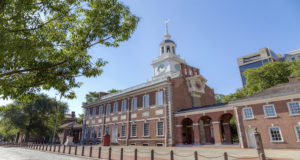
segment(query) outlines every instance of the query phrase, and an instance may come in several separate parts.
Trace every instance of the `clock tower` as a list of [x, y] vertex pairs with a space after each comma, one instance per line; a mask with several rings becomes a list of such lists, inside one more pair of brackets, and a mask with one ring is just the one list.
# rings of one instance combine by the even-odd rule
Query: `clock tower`
[[158, 56], [154, 61], [153, 59], [152, 65], [154, 70], [154, 74], [153, 79], [169, 76], [180, 74], [181, 66], [180, 64], [182, 63], [186, 64], [185, 60], [181, 59], [179, 55], [176, 54], [176, 44], [174, 41], [170, 40], [171, 37], [168, 32], [168, 21], [165, 21], [166, 25], [164, 39], [160, 44], [159, 46], [160, 50], [160, 56]]

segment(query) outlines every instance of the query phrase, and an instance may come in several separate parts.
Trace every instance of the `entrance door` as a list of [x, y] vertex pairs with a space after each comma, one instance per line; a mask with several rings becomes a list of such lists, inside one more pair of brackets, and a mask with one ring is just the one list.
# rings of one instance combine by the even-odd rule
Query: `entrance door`
[[113, 125], [115, 126], [112, 126], [112, 133], [111, 142], [113, 143], [117, 143], [117, 141], [118, 129], [117, 125]]
[[256, 142], [254, 134], [255, 130], [253, 129], [249, 129], [247, 133], [248, 147], [251, 148], [256, 148]]

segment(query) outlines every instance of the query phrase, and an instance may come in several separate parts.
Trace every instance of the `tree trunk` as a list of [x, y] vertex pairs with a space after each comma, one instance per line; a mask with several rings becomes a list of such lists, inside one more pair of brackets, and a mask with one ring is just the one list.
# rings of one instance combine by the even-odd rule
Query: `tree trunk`
[[20, 132], [18, 132], [16, 138], [16, 143], [20, 142], [19, 141]]

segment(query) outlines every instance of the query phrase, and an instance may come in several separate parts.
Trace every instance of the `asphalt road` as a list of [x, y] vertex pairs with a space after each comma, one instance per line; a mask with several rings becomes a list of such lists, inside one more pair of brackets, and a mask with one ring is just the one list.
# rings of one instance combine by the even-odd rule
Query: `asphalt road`
[[83, 160], [88, 158], [83, 158], [71, 156], [69, 156], [58, 154], [51, 153], [40, 151], [26, 149], [22, 148], [8, 147], [0, 147], [0, 160]]

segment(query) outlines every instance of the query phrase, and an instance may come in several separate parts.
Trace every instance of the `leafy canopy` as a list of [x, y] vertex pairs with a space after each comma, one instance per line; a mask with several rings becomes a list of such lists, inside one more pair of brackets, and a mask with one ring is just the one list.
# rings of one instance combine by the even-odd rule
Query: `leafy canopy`
[[120, 42], [128, 40], [136, 28], [139, 18], [134, 15], [130, 12], [129, 8], [116, 0], [10, 0], [0, 0], [0, 7], [0, 94], [5, 98], [18, 99], [18, 100], [31, 98], [42, 89], [54, 89], [67, 97], [71, 98], [75, 96], [71, 89], [75, 87], [79, 87], [81, 84], [74, 79], [79, 76], [92, 77], [98, 76], [103, 72], [102, 68], [107, 62], [100, 58], [94, 61], [88, 53], [88, 49], [98, 44], [104, 45], [108, 47], [118, 47]]

